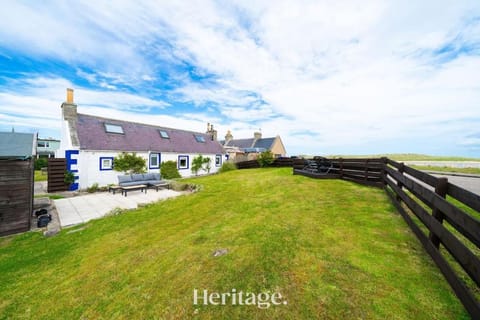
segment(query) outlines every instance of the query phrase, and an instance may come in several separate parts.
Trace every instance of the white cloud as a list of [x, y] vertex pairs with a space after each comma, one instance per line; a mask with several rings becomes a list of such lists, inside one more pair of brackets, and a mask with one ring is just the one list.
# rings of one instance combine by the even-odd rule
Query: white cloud
[[[455, 150], [473, 140], [464, 139], [476, 125], [465, 120], [480, 119], [480, 52], [480, 1], [432, 1], [408, 2], [374, 1], [300, 1], [257, 1], [218, 3], [213, 1], [116, 3], [79, 2], [67, 5], [60, 2], [55, 5], [10, 3], [0, 14], [0, 46], [11, 49], [87, 66], [89, 71], [77, 67], [77, 75], [99, 88], [95, 90], [81, 87], [76, 90], [77, 101], [86, 111], [132, 117], [128, 111], [138, 112], [132, 119], [171, 122], [174, 127], [187, 126], [203, 132], [206, 119], [214, 119], [220, 136], [231, 128], [235, 137], [249, 136], [259, 125], [266, 136], [281, 134], [288, 149], [295, 153], [344, 148], [346, 153], [360, 145], [381, 147], [387, 145], [415, 143], [417, 149], [441, 150], [441, 139], [457, 144], [449, 150]], [[31, 110], [33, 116], [52, 118], [54, 113], [48, 106], [61, 101], [58, 97], [72, 82], [61, 77], [44, 76], [28, 82], [32, 87], [26, 96], [6, 90], [0, 96], [0, 105], [4, 113], [11, 114], [17, 106], [23, 110], [33, 103], [45, 107], [46, 113]], [[149, 88], [138, 92], [160, 92], [170, 100], [165, 102], [116, 91], [118, 87], [139, 84], [155, 86], [158, 71], [171, 68], [179, 62], [191, 64], [198, 76], [213, 75], [205, 81], [192, 79], [182, 72], [170, 72], [174, 88]], [[175, 113], [176, 101], [193, 103], [197, 108], [183, 117]], [[153, 109], [157, 114], [149, 119], [142, 114]], [[157, 115], [160, 111], [173, 115]]]

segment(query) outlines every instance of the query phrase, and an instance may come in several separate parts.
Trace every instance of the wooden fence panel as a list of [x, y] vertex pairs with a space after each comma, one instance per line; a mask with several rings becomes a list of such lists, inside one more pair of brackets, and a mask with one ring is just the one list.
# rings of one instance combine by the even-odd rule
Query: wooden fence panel
[[480, 247], [480, 221], [471, 216], [435, 193], [413, 180], [411, 180], [390, 168], [386, 168], [386, 172], [400, 182], [410, 191], [420, 198], [425, 199], [428, 205], [441, 211], [445, 215], [445, 219], [461, 233], [471, 241]]
[[424, 209], [421, 205], [411, 198], [394, 183], [389, 180], [388, 183], [394, 192], [400, 196], [402, 200], [412, 211], [428, 229], [438, 237], [445, 247], [460, 264], [464, 269], [477, 284], [480, 285], [480, 261], [474, 254], [437, 220]]
[[[460, 239], [443, 226], [443, 219], [447, 220], [455, 229], [473, 243], [478, 249], [480, 245], [480, 221], [467, 213], [444, 198], [450, 188], [457, 198], [470, 201], [477, 196], [457, 186], [449, 184], [445, 178], [437, 178], [411, 168], [386, 161], [393, 167], [385, 166], [386, 175], [385, 180], [397, 198], [390, 196], [397, 208], [444, 275], [459, 299], [473, 318], [480, 318], [480, 304], [471, 291], [465, 284], [457, 273], [439, 251], [439, 244], [442, 243], [449, 253], [460, 265], [476, 285], [480, 287], [480, 261], [478, 256]], [[407, 206], [429, 230], [431, 236], [427, 237], [408, 215], [399, 202], [404, 202]], [[418, 202], [401, 189], [404, 187], [418, 198]], [[428, 213], [422, 206], [422, 202], [432, 208], [432, 214]], [[435, 191], [430, 190], [429, 186], [435, 187]], [[399, 170], [404, 169], [404, 173]]]
[[64, 182], [66, 169], [66, 159], [62, 158], [52, 158], [48, 160], [48, 177], [47, 192], [51, 193], [52, 192], [59, 192], [68, 190], [68, 185]]
[[479, 212], [480, 212], [480, 195], [475, 194], [456, 185], [449, 183], [448, 184], [447, 194], [451, 196], [457, 200], [463, 203], [473, 209]]
[[0, 236], [3, 236], [20, 232], [24, 232], [30, 229], [32, 211], [33, 209], [33, 179], [34, 175], [33, 166], [33, 160], [6, 160], [0, 161]]

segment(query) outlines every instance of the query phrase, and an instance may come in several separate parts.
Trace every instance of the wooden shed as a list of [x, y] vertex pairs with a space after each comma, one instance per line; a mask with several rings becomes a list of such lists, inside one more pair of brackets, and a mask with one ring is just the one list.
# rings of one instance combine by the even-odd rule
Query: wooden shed
[[34, 134], [20, 133], [0, 133], [0, 236], [23, 232], [30, 230], [31, 219], [33, 208], [34, 182], [34, 161], [36, 138]]

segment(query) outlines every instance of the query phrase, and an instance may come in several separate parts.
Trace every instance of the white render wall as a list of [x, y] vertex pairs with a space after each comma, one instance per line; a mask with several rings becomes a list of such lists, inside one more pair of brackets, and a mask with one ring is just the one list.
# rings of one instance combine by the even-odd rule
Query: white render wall
[[[112, 170], [100, 171], [100, 157], [117, 157], [121, 152], [111, 151], [88, 151], [80, 150], [78, 157], [78, 163], [79, 189], [84, 189], [91, 186], [96, 183], [100, 186], [106, 186], [110, 184], [118, 184], [118, 180], [117, 176], [123, 174], [123, 173]], [[178, 169], [179, 173], [183, 177], [189, 177], [194, 175], [191, 170], [192, 159], [199, 154], [177, 153], [168, 153], [160, 153], [160, 162], [171, 161], [177, 162], [177, 168], [178, 168], [178, 156], [182, 155], [188, 156], [189, 164], [188, 169]], [[217, 167], [215, 163], [216, 154], [202, 154], [203, 157], [209, 157], [211, 160], [210, 164], [211, 168], [210, 173], [215, 173], [220, 169], [221, 165]], [[159, 173], [161, 169], [149, 169], [149, 153], [145, 152], [136, 152], [137, 156], [143, 157], [146, 161], [147, 165], [147, 172]], [[207, 172], [202, 170], [197, 173], [200, 175], [208, 174]], [[225, 154], [221, 154], [222, 164], [225, 158]], [[151, 152], [155, 154], [160, 152]]]

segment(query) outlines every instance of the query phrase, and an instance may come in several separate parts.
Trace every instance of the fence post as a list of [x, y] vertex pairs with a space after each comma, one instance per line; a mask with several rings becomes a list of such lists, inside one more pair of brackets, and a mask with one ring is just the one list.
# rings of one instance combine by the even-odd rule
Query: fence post
[[[400, 165], [398, 169], [399, 172], [403, 177], [404, 171], [405, 166], [403, 162], [401, 163], [400, 164]], [[403, 188], [403, 184], [399, 181], [397, 182], [397, 186], [401, 189]], [[397, 194], [396, 196], [396, 200], [400, 202], [401, 201], [401, 197]]]
[[366, 159], [365, 162], [365, 168], [364, 177], [364, 181], [367, 181], [368, 179], [368, 167], [369, 159]]
[[[437, 184], [435, 188], [435, 193], [439, 195], [440, 197], [445, 198], [447, 193], [448, 187], [448, 179], [443, 177], [442, 178], [438, 178]], [[441, 223], [443, 223], [444, 218], [444, 214], [437, 208], [435, 206], [432, 211], [432, 216]], [[440, 241], [440, 240], [434, 233], [430, 232], [429, 237], [430, 240], [437, 249], [439, 249]]]
[[387, 184], [387, 177], [386, 173], [387, 159], [386, 157], [382, 157], [381, 160], [382, 164], [381, 177], [384, 187], [385, 188]]
[[338, 159], [340, 160], [340, 178], [343, 179], [343, 158]]

